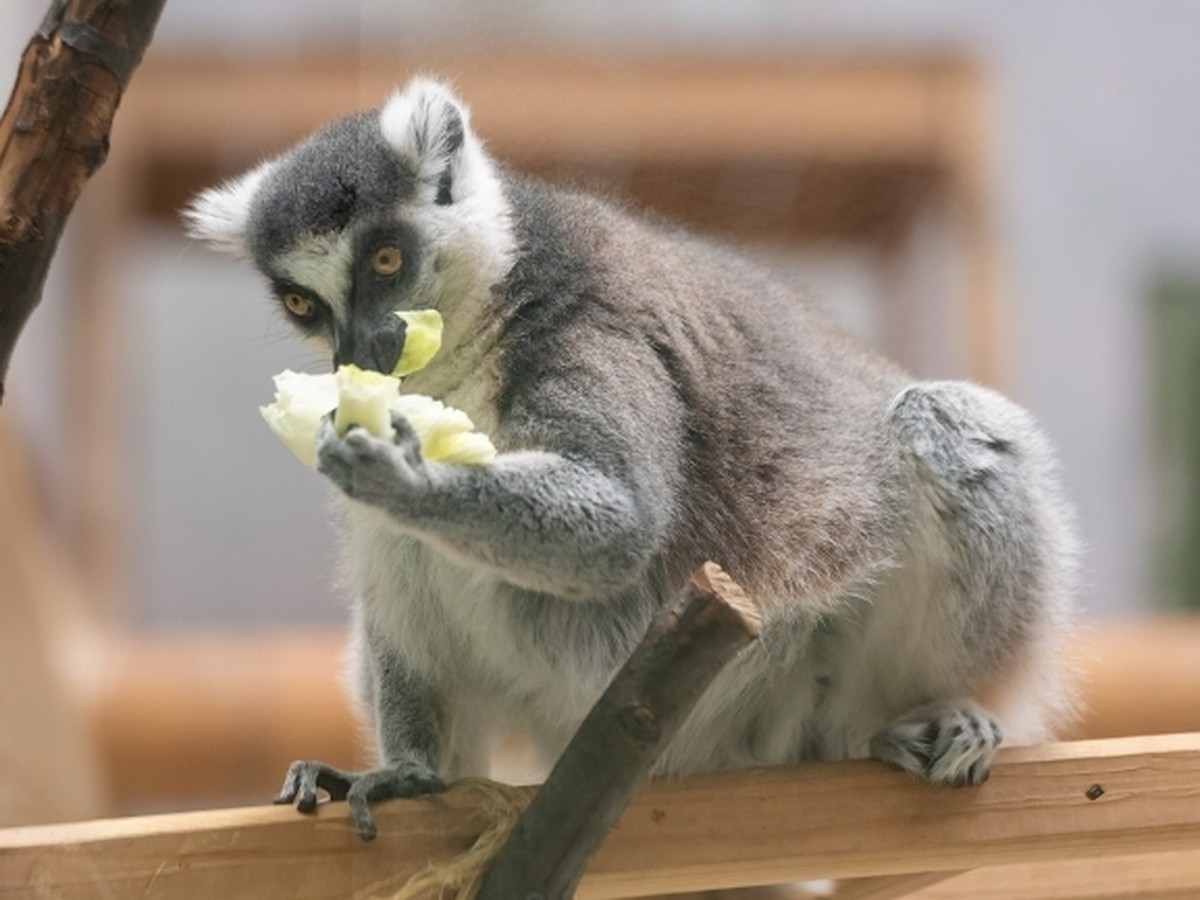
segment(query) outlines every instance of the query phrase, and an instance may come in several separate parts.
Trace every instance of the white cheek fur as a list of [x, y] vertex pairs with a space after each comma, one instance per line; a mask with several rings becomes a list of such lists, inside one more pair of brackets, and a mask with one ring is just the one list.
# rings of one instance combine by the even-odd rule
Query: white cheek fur
[[318, 235], [309, 238], [279, 258], [276, 263], [280, 272], [298, 285], [314, 292], [331, 306], [336, 320], [345, 322], [347, 316], [353, 258], [353, 240], [346, 232], [333, 235]]
[[185, 209], [183, 215], [190, 236], [208, 243], [215, 248], [239, 256], [248, 256], [246, 244], [246, 228], [253, 199], [263, 181], [276, 166], [276, 161], [270, 160], [241, 176], [202, 193]]

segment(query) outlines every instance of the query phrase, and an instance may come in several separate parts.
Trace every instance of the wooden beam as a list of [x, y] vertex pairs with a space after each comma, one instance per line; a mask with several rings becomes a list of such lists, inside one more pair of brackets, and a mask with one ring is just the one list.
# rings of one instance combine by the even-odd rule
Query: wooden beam
[[837, 900], [898, 900], [898, 898], [912, 898], [924, 888], [939, 884], [960, 873], [950, 872], [926, 872], [911, 874], [875, 876], [851, 879], [838, 882], [836, 896]]
[[[951, 159], [957, 150], [959, 110], [945, 103], [947, 89], [972, 88], [979, 74], [965, 59], [837, 55], [764, 59], [738, 55], [669, 58], [566, 55], [529, 50], [441, 54], [415, 47], [402, 52], [363, 54], [359, 48], [347, 53], [247, 59], [174, 57], [148, 60], [146, 76], [131, 87], [124, 127], [139, 130], [139, 153], [195, 158], [213, 150], [256, 158], [267, 148], [281, 150], [319, 125], [359, 108], [375, 107], [413, 74], [434, 73], [451, 81], [471, 107], [474, 126], [504, 159], [514, 152], [543, 159], [686, 161], [845, 159], [928, 161]], [[281, 102], [281, 98], [304, 97], [304, 103]]]
[[116, 814], [268, 801], [277, 791], [289, 763], [296, 758], [320, 759], [349, 770], [371, 762], [360, 742], [367, 733], [353, 715], [341, 677], [345, 638], [332, 632], [275, 632], [269, 636], [236, 634], [162, 634], [151, 637], [116, 634], [105, 636], [94, 650], [93, 678], [79, 684], [97, 742]]
[[1076, 664], [1080, 672], [1084, 695], [1083, 714], [1076, 730], [1077, 737], [1102, 738], [1174, 732], [1200, 731], [1200, 615], [1190, 614], [1161, 615], [1084, 623], [1080, 628]]
[[[959, 900], [966, 897], [976, 900], [1099, 900], [1105, 898], [1134, 898], [1138, 900], [1183, 900], [1200, 896], [1200, 849], [1180, 852], [1125, 855], [1113, 857], [1007, 865], [965, 873], [905, 896], [910, 900]], [[843, 900], [840, 891], [836, 900]]]
[[[1195, 852], [1200, 848], [1200, 734], [1039, 746], [1001, 751], [989, 783], [974, 789], [932, 788], [868, 760], [719, 773], [648, 784], [635, 798], [586, 873], [577, 896], [596, 900], [827, 877], [842, 878], [957, 870], [1129, 854]], [[341, 804], [326, 804], [311, 818], [277, 806], [0, 830], [0, 897], [38, 895], [71, 898], [107, 895], [155, 898], [233, 896], [314, 898], [382, 895], [394, 890], [429, 861], [446, 861], [467, 848], [482, 829], [487, 813], [470, 789], [457, 788], [437, 797], [384, 804], [377, 809], [378, 840], [362, 843]]]

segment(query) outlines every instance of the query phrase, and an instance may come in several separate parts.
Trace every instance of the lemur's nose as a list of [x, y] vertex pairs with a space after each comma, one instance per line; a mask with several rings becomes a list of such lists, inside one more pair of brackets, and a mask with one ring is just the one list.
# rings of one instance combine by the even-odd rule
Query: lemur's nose
[[340, 335], [334, 355], [334, 366], [338, 366], [351, 363], [363, 369], [392, 374], [399, 360], [405, 343], [406, 323], [397, 316], [389, 315], [382, 320], [352, 328]]

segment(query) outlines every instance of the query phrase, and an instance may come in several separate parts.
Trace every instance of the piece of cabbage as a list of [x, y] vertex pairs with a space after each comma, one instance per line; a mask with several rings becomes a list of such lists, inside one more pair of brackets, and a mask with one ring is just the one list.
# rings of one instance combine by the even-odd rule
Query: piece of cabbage
[[286, 370], [274, 376], [275, 402], [259, 408], [263, 418], [274, 433], [306, 466], [316, 467], [316, 435], [320, 419], [338, 405], [338, 389], [335, 375], [313, 375]]
[[361, 427], [377, 438], [390, 439], [393, 435], [390, 412], [391, 403], [398, 396], [400, 381], [398, 377], [360, 368], [353, 364], [339, 366], [334, 376], [337, 388], [337, 403], [334, 415], [334, 427], [339, 436], [344, 436], [351, 426]]
[[425, 395], [399, 393], [400, 377], [424, 368], [440, 348], [444, 321], [435, 309], [396, 312], [406, 323], [405, 344], [392, 375], [361, 369], [354, 365], [342, 365], [335, 374], [311, 375], [287, 370], [275, 376], [275, 402], [259, 409], [269, 427], [307, 467], [316, 467], [316, 434], [322, 417], [334, 410], [334, 427], [341, 436], [352, 426], [361, 426], [376, 437], [390, 439], [394, 433], [390, 418], [393, 411], [403, 414], [416, 433], [424, 459], [466, 464], [483, 464], [497, 454], [488, 436], [476, 431], [468, 414]]
[[399, 359], [392, 372], [394, 376], [405, 376], [424, 368], [441, 347], [443, 321], [439, 311], [432, 309], [423, 310], [401, 311], [393, 313], [406, 322], [405, 342]]
[[334, 426], [340, 435], [353, 425], [361, 425], [378, 438], [392, 437], [391, 411], [402, 414], [416, 432], [423, 458], [449, 463], [482, 464], [494, 459], [496, 451], [488, 436], [475, 430], [470, 417], [464, 412], [425, 395], [398, 393], [399, 378], [343, 365], [335, 374], [309, 375], [288, 370], [275, 376], [276, 399], [274, 403], [259, 408], [262, 416], [276, 436], [308, 467], [316, 466], [316, 435], [321, 418], [335, 409]]

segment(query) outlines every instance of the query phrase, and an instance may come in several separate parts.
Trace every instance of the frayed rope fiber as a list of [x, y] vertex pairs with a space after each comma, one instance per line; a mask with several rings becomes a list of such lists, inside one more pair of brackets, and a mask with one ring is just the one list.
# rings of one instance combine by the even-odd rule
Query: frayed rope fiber
[[490, 864], [503, 847], [529, 800], [529, 792], [482, 778], [464, 778], [453, 783], [449, 789], [457, 791], [471, 791], [481, 796], [480, 814], [487, 820], [487, 826], [469, 849], [457, 857], [445, 863], [432, 862], [424, 869], [412, 876], [398, 892], [390, 895], [390, 900], [472, 900], [477, 894]]

